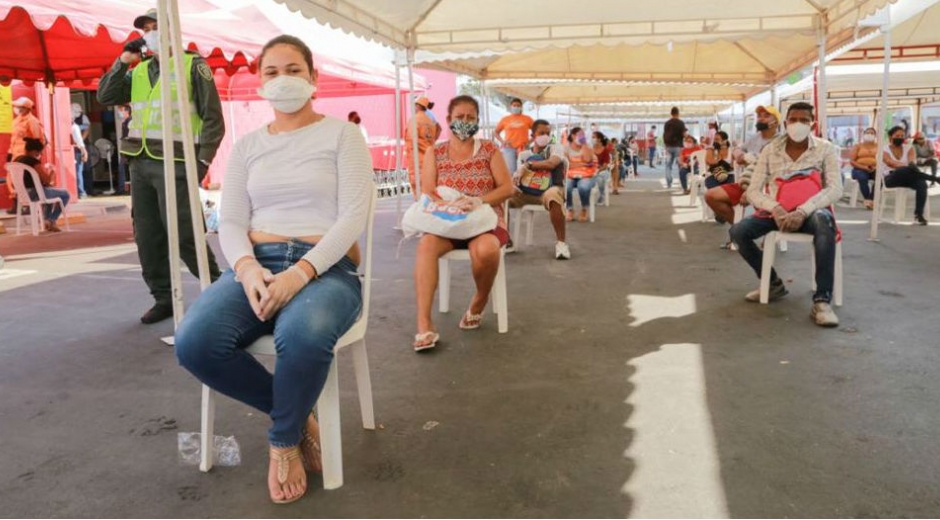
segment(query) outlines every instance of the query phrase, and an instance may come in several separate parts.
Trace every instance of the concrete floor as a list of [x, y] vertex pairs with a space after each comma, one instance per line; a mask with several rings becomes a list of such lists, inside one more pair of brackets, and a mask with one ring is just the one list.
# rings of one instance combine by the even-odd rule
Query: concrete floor
[[[536, 245], [508, 257], [510, 332], [500, 335], [490, 314], [479, 331], [461, 332], [456, 325], [472, 288], [466, 267], [456, 270], [451, 314], [435, 316], [443, 338], [436, 352], [416, 356], [409, 347], [414, 330], [413, 240], [396, 260], [395, 204], [383, 201], [376, 219], [376, 266], [368, 341], [379, 431], [361, 430], [349, 355], [339, 355], [342, 398], [345, 486], [327, 493], [314, 476], [307, 497], [292, 506], [274, 506], [266, 499], [266, 417], [224, 398], [218, 402], [217, 433], [237, 437], [242, 463], [203, 474], [179, 459], [176, 434], [199, 430], [199, 386], [158, 339], [172, 333], [171, 321], [144, 327], [137, 318], [151, 304], [137, 264], [128, 214], [94, 218], [67, 234], [37, 237], [1, 235], [0, 251], [7, 259], [0, 283], [0, 517], [935, 517], [940, 515], [940, 359], [937, 308], [940, 227], [882, 226], [880, 243], [868, 243], [868, 212], [838, 209], [845, 240], [846, 300], [839, 329], [820, 329], [809, 321], [809, 246], [793, 245], [777, 262], [792, 294], [769, 307], [746, 303], [742, 296], [758, 282], [737, 254], [718, 250], [727, 228], [699, 221], [700, 211], [683, 198], [642, 181], [598, 211], [597, 223], [570, 225], [571, 262], [552, 260], [552, 235], [546, 218], [536, 221]], [[199, 292], [195, 278], [185, 275], [187, 299]]]

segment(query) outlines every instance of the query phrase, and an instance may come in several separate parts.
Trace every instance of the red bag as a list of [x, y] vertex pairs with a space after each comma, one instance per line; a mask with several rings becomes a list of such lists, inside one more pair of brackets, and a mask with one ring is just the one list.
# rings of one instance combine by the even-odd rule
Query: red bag
[[783, 208], [789, 212], [793, 211], [817, 194], [822, 190], [822, 176], [818, 169], [807, 169], [795, 171], [778, 177], [774, 180], [777, 187], [776, 200]]

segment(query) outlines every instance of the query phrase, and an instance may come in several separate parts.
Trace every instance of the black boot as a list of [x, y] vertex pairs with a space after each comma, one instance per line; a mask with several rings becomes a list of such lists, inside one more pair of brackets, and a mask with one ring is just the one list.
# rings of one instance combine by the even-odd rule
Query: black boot
[[158, 302], [154, 304], [155, 305], [142, 315], [140, 319], [143, 324], [153, 324], [164, 320], [173, 316], [173, 311], [172, 304], [168, 302]]

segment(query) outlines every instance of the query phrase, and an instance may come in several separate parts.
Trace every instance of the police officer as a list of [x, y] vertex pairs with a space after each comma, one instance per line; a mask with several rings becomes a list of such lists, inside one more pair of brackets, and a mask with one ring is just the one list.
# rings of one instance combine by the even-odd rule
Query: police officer
[[[143, 32], [144, 37], [128, 43], [110, 70], [100, 80], [97, 98], [104, 105], [131, 105], [134, 116], [127, 136], [122, 139], [121, 153], [129, 159], [134, 234], [144, 278], [156, 303], [139, 319], [146, 324], [155, 323], [172, 316], [169, 246], [167, 232], [163, 155], [160, 76], [161, 62], [156, 9], [152, 9], [135, 19], [134, 26]], [[210, 68], [202, 58], [187, 51], [184, 56], [184, 77], [188, 78], [191, 95], [192, 119], [198, 164], [199, 182], [203, 180], [222, 140], [225, 131], [221, 103]], [[180, 124], [177, 116], [174, 128], [175, 165], [180, 249], [180, 255], [192, 274], [198, 273], [196, 246], [193, 234], [183, 155]], [[215, 282], [220, 273], [210, 248], [208, 252], [210, 278]], [[136, 68], [129, 70], [129, 66], [139, 62]], [[145, 45], [150, 54], [145, 57]]]

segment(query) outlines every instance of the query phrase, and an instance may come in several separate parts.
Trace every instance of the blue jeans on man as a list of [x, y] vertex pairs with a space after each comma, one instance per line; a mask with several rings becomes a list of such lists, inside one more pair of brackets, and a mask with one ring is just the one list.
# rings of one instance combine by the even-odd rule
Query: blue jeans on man
[[74, 153], [76, 169], [76, 181], [78, 196], [81, 198], [88, 196], [84, 188], [84, 178], [83, 174], [84, 164], [82, 160], [82, 154], [80, 148], [75, 148]]
[[[834, 283], [836, 245], [837, 233], [833, 214], [827, 209], [820, 209], [811, 213], [797, 232], [814, 235], [814, 248], [816, 271], [816, 291], [813, 297], [814, 302], [831, 302]], [[752, 215], [735, 224], [730, 231], [732, 241], [738, 248], [740, 254], [760, 278], [762, 270], [763, 252], [754, 241], [773, 231], [779, 231], [774, 218]], [[771, 269], [771, 284], [783, 283], [773, 268]], [[774, 247], [768, 244], [764, 247]]]
[[[63, 205], [55, 204], [45, 204], [43, 208], [43, 219], [55, 223], [62, 214], [62, 207], [68, 204], [70, 196], [66, 189], [42, 186], [42, 188], [46, 199], [55, 198], [60, 198]], [[38, 194], [34, 188], [27, 188], [31, 199], [34, 202], [39, 200]]]
[[682, 150], [682, 147], [671, 147], [667, 147], [667, 156], [665, 168], [665, 177], [667, 188], [671, 188], [673, 180], [672, 171], [674, 164], [677, 162]]
[[517, 167], [518, 153], [517, 148], [507, 146], [500, 149], [506, 162], [507, 168], [511, 176], [515, 172]]

